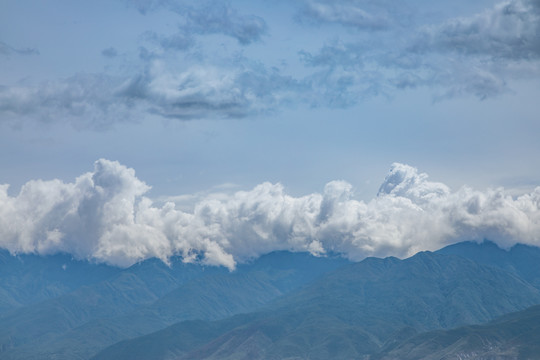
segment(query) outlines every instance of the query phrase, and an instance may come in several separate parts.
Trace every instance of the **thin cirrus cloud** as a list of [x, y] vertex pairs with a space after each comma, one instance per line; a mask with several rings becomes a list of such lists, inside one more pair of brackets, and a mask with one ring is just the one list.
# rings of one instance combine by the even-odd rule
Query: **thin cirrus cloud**
[[201, 196], [189, 210], [180, 210], [172, 201], [159, 206], [144, 194], [151, 188], [135, 176], [135, 171], [116, 162], [102, 159], [95, 162], [93, 171], [81, 175], [73, 182], [33, 180], [25, 184], [16, 196], [8, 196], [8, 185], [0, 185], [0, 246], [14, 253], [33, 253], [46, 254], [66, 252], [78, 257], [123, 266], [151, 257], [157, 257], [165, 261], [172, 255], [181, 255], [187, 262], [199, 261], [205, 264], [235, 268], [236, 264], [275, 250], [308, 251], [315, 254], [338, 253], [352, 260], [360, 260], [367, 256], [406, 256], [421, 250], [431, 250], [462, 240], [490, 239], [507, 248], [517, 242], [540, 245], [540, 188], [514, 199], [502, 189], [479, 191], [464, 187], [454, 192], [442, 183], [430, 181], [427, 175], [408, 165], [393, 164], [376, 197], [367, 202], [354, 199], [352, 186], [344, 181], [332, 181], [326, 185], [323, 192], [297, 197], [288, 195], [281, 184], [262, 183], [251, 190]]

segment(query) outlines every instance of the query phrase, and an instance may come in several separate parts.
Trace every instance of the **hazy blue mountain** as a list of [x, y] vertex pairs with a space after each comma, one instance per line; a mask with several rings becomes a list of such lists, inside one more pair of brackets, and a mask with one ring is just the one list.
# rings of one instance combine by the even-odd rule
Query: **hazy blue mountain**
[[316, 257], [303, 253], [278, 252], [266, 255], [249, 264], [242, 265], [232, 273], [223, 268], [209, 267], [182, 263], [179, 259], [173, 259], [170, 267], [158, 260], [152, 259], [133, 266], [104, 281], [83, 287], [59, 297], [13, 311], [0, 318], [0, 359], [84, 358], [106, 346], [123, 339], [155, 331], [180, 320], [193, 319], [218, 319], [242, 312], [251, 311], [288, 292], [348, 262], [340, 257]]
[[45, 300], [54, 298], [72, 291], [82, 286], [93, 284], [106, 279], [121, 271], [121, 269], [101, 264], [97, 264], [73, 259], [71, 255], [60, 254], [48, 256], [27, 255], [23, 254], [14, 256], [5, 250], [0, 250], [0, 315], [10, 310], [26, 305], [34, 304]]
[[[217, 322], [197, 322], [195, 333], [191, 329], [194, 324], [182, 322], [156, 333], [115, 344], [97, 355], [94, 359], [163, 359], [167, 358], [190, 359], [341, 359], [359, 358], [378, 352], [383, 345], [403, 336], [434, 329], [447, 329], [466, 324], [475, 324], [487, 321], [501, 315], [540, 303], [540, 291], [514, 273], [497, 267], [480, 264], [460, 256], [423, 252], [405, 260], [368, 258], [361, 262], [339, 268], [307, 286], [278, 299], [261, 311], [245, 317], [234, 317]], [[189, 342], [181, 341], [191, 337]]]
[[445, 331], [440, 330], [424, 333], [387, 347], [379, 354], [372, 357], [373, 360], [410, 360], [423, 359], [427, 360], [452, 359], [469, 359], [473, 360], [502, 359], [510, 360], [529, 359], [540, 359], [540, 306], [535, 306], [525, 310], [506, 315], [485, 325], [467, 326]]

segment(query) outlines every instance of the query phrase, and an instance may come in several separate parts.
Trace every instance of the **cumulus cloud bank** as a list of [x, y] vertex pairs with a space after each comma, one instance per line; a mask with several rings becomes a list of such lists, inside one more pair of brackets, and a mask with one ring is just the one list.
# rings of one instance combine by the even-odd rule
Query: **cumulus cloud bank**
[[326, 185], [323, 192], [299, 197], [288, 196], [281, 184], [262, 183], [251, 190], [218, 196], [208, 196], [195, 203], [192, 211], [180, 211], [172, 201], [160, 206], [144, 195], [151, 187], [136, 177], [135, 171], [116, 162], [102, 159], [95, 162], [93, 171], [82, 175], [72, 182], [33, 180], [25, 184], [16, 196], [8, 195], [8, 185], [0, 185], [0, 246], [14, 253], [46, 253], [67, 252], [78, 258], [87, 258], [125, 267], [149, 257], [157, 257], [165, 261], [172, 255], [180, 255], [188, 262], [199, 261], [205, 264], [225, 266], [233, 270], [236, 264], [275, 250], [307, 251], [322, 255], [328, 252], [337, 252], [353, 260], [360, 260], [368, 256], [406, 256], [421, 250], [433, 250], [456, 241], [487, 238], [506, 248], [517, 242], [540, 245], [540, 186], [529, 194], [514, 198], [501, 189], [478, 191], [465, 187], [453, 192], [444, 184], [427, 180], [428, 176], [407, 165], [393, 164], [376, 197], [368, 202], [353, 199], [352, 185], [343, 181], [332, 181]]

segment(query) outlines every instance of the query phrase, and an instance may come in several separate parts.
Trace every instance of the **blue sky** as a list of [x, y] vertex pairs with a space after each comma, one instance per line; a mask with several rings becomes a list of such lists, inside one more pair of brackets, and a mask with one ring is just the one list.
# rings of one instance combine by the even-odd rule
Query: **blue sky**
[[374, 198], [393, 163], [409, 164], [456, 191], [466, 186], [482, 191], [503, 186], [508, 197], [531, 192], [540, 182], [540, 122], [538, 118], [540, 91], [540, 4], [538, 0], [437, 2], [424, 0], [392, 1], [380, 0], [208, 1], [148, 0], [68, 1], [4, 0], [0, 8], [0, 184], [11, 184], [5, 195], [15, 199], [23, 185], [34, 179], [75, 183], [77, 177], [95, 169], [94, 161], [104, 158], [136, 170], [136, 177], [152, 187], [144, 195], [161, 204], [172, 199], [195, 199], [215, 193], [230, 194], [267, 182], [282, 184], [287, 194], [298, 197], [321, 192], [332, 180], [345, 180], [353, 187], [352, 198], [368, 203]]

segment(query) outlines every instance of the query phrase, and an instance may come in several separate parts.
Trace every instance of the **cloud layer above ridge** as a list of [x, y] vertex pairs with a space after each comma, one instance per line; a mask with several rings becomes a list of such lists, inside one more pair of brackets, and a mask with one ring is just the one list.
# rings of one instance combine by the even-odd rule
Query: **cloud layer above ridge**
[[368, 256], [406, 256], [422, 250], [434, 250], [457, 241], [489, 239], [506, 248], [518, 242], [540, 246], [540, 186], [529, 194], [513, 198], [502, 189], [474, 190], [467, 187], [452, 192], [445, 184], [429, 181], [427, 175], [408, 165], [394, 163], [385, 178], [376, 197], [368, 202], [354, 200], [352, 185], [344, 181], [330, 181], [322, 192], [299, 197], [289, 196], [281, 184], [262, 183], [250, 190], [216, 196], [208, 195], [195, 202], [192, 211], [179, 210], [172, 201], [160, 206], [144, 195], [151, 188], [136, 177], [134, 170], [114, 161], [101, 159], [95, 162], [93, 171], [80, 176], [73, 182], [33, 180], [26, 183], [15, 197], [8, 195], [8, 185], [0, 185], [0, 247], [15, 253], [49, 254], [63, 251], [79, 258], [85, 258], [125, 267], [146, 258], [157, 257], [165, 261], [172, 255], [180, 255], [187, 261], [199, 261], [205, 264], [225, 266], [233, 270], [236, 264], [275, 250], [308, 251], [317, 255], [335, 251], [352, 260], [360, 260]]

